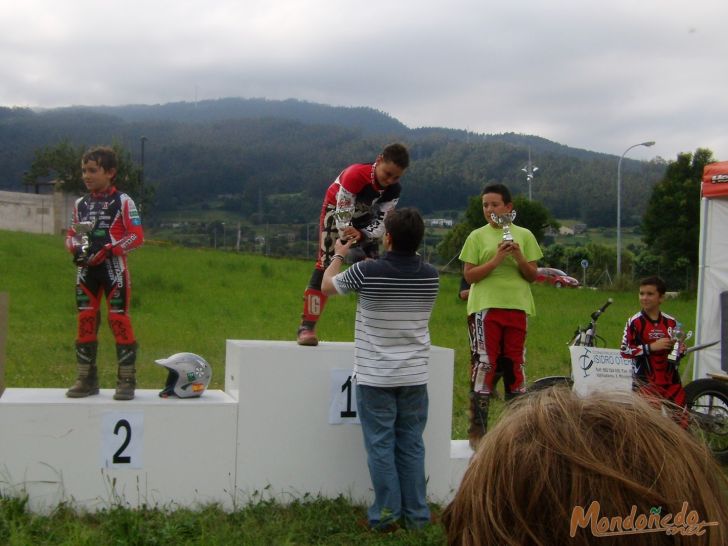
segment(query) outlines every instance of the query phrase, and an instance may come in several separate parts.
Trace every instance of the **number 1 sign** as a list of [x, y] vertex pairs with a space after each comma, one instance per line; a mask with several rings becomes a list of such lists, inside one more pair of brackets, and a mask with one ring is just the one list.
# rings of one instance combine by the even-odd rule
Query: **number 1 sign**
[[352, 373], [350, 369], [330, 369], [330, 391], [329, 424], [360, 424], [356, 408], [356, 395], [355, 386], [352, 380]]

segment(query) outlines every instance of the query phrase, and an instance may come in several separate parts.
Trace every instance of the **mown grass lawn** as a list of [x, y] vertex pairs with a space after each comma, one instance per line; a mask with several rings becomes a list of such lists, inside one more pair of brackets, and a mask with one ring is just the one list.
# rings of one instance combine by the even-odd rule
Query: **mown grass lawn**
[[[129, 256], [133, 284], [132, 319], [140, 345], [138, 368], [139, 388], [162, 388], [167, 372], [152, 361], [183, 350], [201, 354], [214, 366], [213, 388], [223, 388], [226, 339], [293, 340], [299, 319], [303, 293], [313, 266], [310, 261], [284, 259], [148, 244]], [[51, 517], [28, 514], [22, 499], [0, 499], [0, 544], [398, 544], [441, 544], [444, 536], [439, 524], [417, 533], [400, 532], [386, 536], [371, 534], [356, 525], [365, 515], [364, 507], [351, 505], [346, 499], [305, 498], [285, 508], [261, 498], [231, 515], [213, 506], [197, 511], [129, 510], [116, 508], [100, 514], [80, 516], [62, 505]], [[44, 236], [0, 231], [0, 291], [9, 293], [10, 305], [5, 377], [7, 387], [69, 387], [75, 375], [74, 337], [76, 328], [74, 294], [75, 270], [59, 236]], [[567, 343], [578, 325], [588, 323], [589, 315], [610, 297], [615, 301], [599, 321], [599, 331], [608, 347], [618, 347], [626, 318], [638, 309], [637, 293], [563, 289], [537, 285], [533, 287], [538, 313], [529, 322], [527, 378], [570, 373]], [[455, 349], [455, 382], [453, 408], [453, 438], [467, 437], [468, 350], [465, 304], [457, 299], [459, 277], [443, 274], [440, 294], [430, 323], [433, 344]], [[330, 341], [352, 341], [355, 300], [353, 296], [331, 299], [319, 327], [319, 338]], [[113, 386], [116, 370], [113, 340], [105, 322], [101, 326], [99, 360], [102, 388]], [[667, 301], [665, 310], [679, 318], [689, 328], [694, 328], [695, 298], [689, 297]], [[490, 418], [496, 420], [501, 408], [496, 402]]]

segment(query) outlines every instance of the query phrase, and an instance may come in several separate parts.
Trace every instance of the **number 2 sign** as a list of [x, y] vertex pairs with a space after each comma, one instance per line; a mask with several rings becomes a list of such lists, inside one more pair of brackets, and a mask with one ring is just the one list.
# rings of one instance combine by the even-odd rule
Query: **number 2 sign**
[[144, 416], [143, 412], [113, 412], [103, 412], [101, 423], [101, 468], [122, 468], [139, 469], [143, 468], [143, 432]]

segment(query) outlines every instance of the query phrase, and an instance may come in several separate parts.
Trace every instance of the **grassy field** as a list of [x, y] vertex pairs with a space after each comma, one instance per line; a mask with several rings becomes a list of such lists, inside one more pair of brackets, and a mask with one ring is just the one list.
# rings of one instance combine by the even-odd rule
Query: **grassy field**
[[[267, 258], [209, 250], [187, 249], [149, 243], [129, 256], [133, 283], [132, 318], [140, 345], [139, 388], [162, 388], [167, 372], [152, 361], [183, 350], [201, 354], [213, 365], [214, 374], [212, 388], [223, 388], [225, 339], [293, 340], [301, 311], [302, 295], [313, 265], [310, 261]], [[356, 528], [356, 519], [364, 517], [364, 508], [349, 505], [345, 500], [303, 499], [289, 511], [262, 501], [229, 516], [212, 506], [206, 514], [119, 511], [80, 519], [61, 509], [51, 518], [28, 515], [19, 499], [0, 499], [0, 544], [152, 544], [172, 542], [182, 544], [380, 544], [441, 544], [443, 531], [438, 525], [419, 533], [399, 533], [384, 538]], [[5, 379], [8, 387], [68, 387], [75, 376], [74, 336], [76, 328], [74, 294], [75, 268], [63, 247], [63, 238], [0, 231], [0, 292], [9, 292], [10, 306]], [[599, 322], [599, 332], [610, 347], [618, 346], [625, 320], [638, 309], [636, 293], [562, 289], [533, 286], [538, 314], [529, 321], [527, 378], [569, 373], [567, 342], [578, 325], [587, 323], [589, 315], [611, 296], [615, 301]], [[453, 438], [465, 438], [467, 426], [468, 354], [465, 304], [456, 298], [460, 278], [445, 274], [431, 323], [433, 344], [453, 348], [456, 356], [453, 413]], [[332, 298], [319, 327], [319, 337], [326, 341], [352, 341], [355, 300], [353, 296]], [[116, 368], [113, 341], [105, 322], [101, 326], [99, 361], [102, 388], [113, 387]], [[663, 308], [694, 328], [695, 298], [669, 300]], [[496, 419], [500, 408], [496, 403], [491, 419]], [[217, 533], [209, 527], [219, 525]]]
[[[312, 262], [147, 244], [128, 258], [132, 272], [132, 319], [140, 347], [138, 367], [139, 388], [162, 388], [167, 372], [152, 361], [183, 350], [201, 354], [212, 364], [214, 372], [212, 388], [223, 388], [225, 339], [293, 340], [301, 311], [302, 293], [312, 269]], [[0, 233], [0, 291], [9, 293], [10, 303], [6, 382], [9, 387], [63, 387], [72, 384], [75, 372], [74, 340], [76, 327], [74, 293], [75, 269], [60, 237], [31, 235], [4, 231]], [[618, 347], [625, 319], [637, 309], [636, 293], [564, 289], [533, 285], [538, 314], [530, 319], [527, 347], [528, 379], [569, 372], [567, 342], [578, 325], [587, 323], [589, 315], [610, 296], [615, 302], [599, 321], [599, 331], [609, 347]], [[431, 321], [432, 340], [435, 345], [453, 348], [456, 354], [455, 393], [453, 412], [453, 437], [465, 438], [468, 355], [465, 304], [457, 299], [458, 277], [443, 274], [441, 290]], [[352, 341], [355, 300], [354, 296], [331, 298], [318, 330], [322, 341]], [[116, 367], [113, 339], [104, 319], [100, 332], [99, 363], [102, 387], [113, 387]], [[695, 311], [695, 299], [670, 300], [664, 308], [692, 327]]]

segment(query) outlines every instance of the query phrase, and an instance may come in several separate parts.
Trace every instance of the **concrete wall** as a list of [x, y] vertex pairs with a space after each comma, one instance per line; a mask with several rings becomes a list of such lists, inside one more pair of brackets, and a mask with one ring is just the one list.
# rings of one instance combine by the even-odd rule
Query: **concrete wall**
[[0, 229], [14, 231], [42, 234], [62, 234], [68, 226], [76, 197], [58, 192], [47, 194], [37, 194], [14, 192], [0, 191]]

